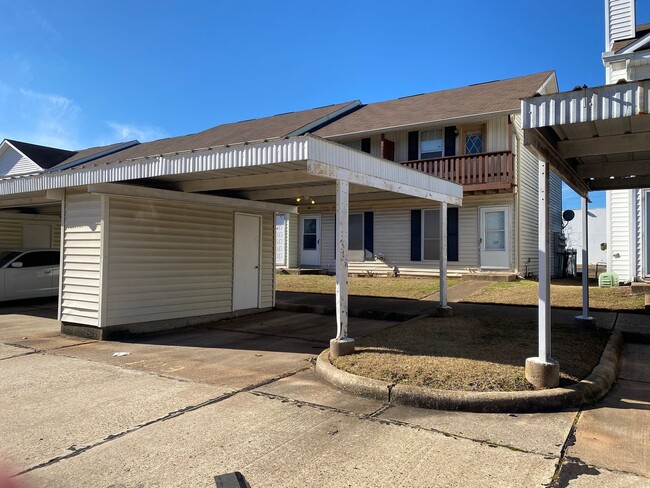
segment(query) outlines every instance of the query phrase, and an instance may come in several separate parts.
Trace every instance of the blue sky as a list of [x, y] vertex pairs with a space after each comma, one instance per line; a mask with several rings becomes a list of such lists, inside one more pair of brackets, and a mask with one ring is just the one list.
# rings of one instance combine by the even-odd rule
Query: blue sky
[[[557, 71], [561, 90], [584, 84], [592, 86], [604, 84], [604, 71], [600, 57], [604, 46], [604, 8], [602, 0], [549, 0], [541, 2], [467, 0], [463, 2], [299, 1], [129, 1], [93, 2], [72, 0], [11, 2], [0, 0], [0, 114], [0, 139], [5, 137], [72, 149], [132, 139], [147, 140], [195, 132], [219, 124], [358, 99], [365, 103], [553, 69]], [[650, 21], [650, 2], [638, 1], [637, 22]], [[565, 208], [578, 208], [578, 199], [565, 191]], [[595, 206], [605, 206], [602, 196], [593, 195]]]

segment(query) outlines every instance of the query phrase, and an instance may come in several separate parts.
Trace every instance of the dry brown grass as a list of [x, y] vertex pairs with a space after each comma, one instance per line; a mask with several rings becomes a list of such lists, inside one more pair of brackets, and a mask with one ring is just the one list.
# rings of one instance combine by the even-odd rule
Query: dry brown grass
[[[419, 299], [437, 292], [439, 288], [439, 278], [412, 278], [400, 277], [396, 278], [374, 277], [351, 277], [349, 279], [349, 295]], [[278, 274], [276, 283], [277, 291], [335, 294], [335, 277], [323, 275], [290, 275]], [[458, 280], [448, 279], [449, 286], [456, 284]]]
[[[519, 319], [455, 318], [424, 318], [403, 323], [357, 341], [357, 353], [339, 358], [333, 362], [339, 368], [354, 374], [377, 379], [439, 389], [473, 391], [512, 391], [533, 389], [525, 380], [524, 371], [525, 358], [537, 355], [537, 326], [534, 322], [523, 323]], [[587, 330], [566, 326], [554, 326], [552, 331], [553, 339], [553, 357], [559, 361], [561, 369], [561, 384], [566, 385], [580, 380], [587, 376], [598, 362], [610, 333], [600, 330]]]
[[[507, 283], [492, 283], [481, 291], [470, 296], [464, 302], [527, 305], [538, 305], [538, 283], [534, 281], [521, 280]], [[632, 295], [630, 287], [625, 286], [609, 288], [600, 288], [595, 283], [589, 285], [590, 308], [615, 311], [632, 310], [644, 310], [644, 295]], [[553, 307], [582, 308], [582, 288], [580, 282], [576, 280], [553, 280], [551, 287], [551, 303]]]

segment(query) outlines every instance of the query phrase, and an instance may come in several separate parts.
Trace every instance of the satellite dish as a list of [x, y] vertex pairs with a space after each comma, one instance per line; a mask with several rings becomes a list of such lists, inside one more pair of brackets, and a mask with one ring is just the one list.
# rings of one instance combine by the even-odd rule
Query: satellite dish
[[562, 215], [564, 221], [568, 222], [572, 221], [575, 217], [575, 212], [572, 210], [565, 210]]

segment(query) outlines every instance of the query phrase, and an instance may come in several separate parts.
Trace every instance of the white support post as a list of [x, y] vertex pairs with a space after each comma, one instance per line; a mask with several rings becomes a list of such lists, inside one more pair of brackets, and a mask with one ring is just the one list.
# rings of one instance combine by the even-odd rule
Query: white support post
[[448, 317], [453, 315], [453, 311], [451, 307], [448, 306], [447, 287], [447, 215], [448, 211], [446, 202], [440, 202], [440, 249], [439, 270], [440, 280], [439, 299], [440, 297], [439, 305], [436, 311], [436, 315], [442, 317]]
[[550, 166], [546, 160], [539, 160], [539, 225], [538, 244], [539, 256], [538, 327], [538, 356], [526, 359], [526, 379], [537, 388], [551, 388], [559, 385], [559, 364], [551, 358], [551, 315], [550, 292], [550, 224], [550, 207], [549, 203], [550, 193]]
[[582, 314], [575, 317], [574, 325], [581, 326], [595, 327], [595, 320], [589, 316], [589, 278], [588, 227], [588, 201], [587, 194], [581, 198], [582, 228], [582, 252], [581, 256], [582, 262]]
[[349, 182], [341, 180], [336, 180], [336, 294], [336, 305], [337, 337], [330, 341], [330, 353], [332, 357], [336, 357], [351, 354], [354, 350], [354, 340], [348, 337], [348, 246], [349, 208]]

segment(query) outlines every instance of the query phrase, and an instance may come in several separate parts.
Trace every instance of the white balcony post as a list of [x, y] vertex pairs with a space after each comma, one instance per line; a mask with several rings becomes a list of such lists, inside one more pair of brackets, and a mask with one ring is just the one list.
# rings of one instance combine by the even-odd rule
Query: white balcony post
[[348, 337], [348, 238], [349, 216], [349, 182], [336, 179], [336, 300], [337, 337], [330, 341], [330, 355], [336, 357], [351, 354], [354, 350], [354, 340]]
[[589, 316], [589, 278], [588, 227], [588, 199], [586, 195], [581, 198], [582, 228], [582, 251], [581, 255], [582, 265], [582, 315], [575, 316], [575, 325], [592, 327], [596, 325], [594, 318]]
[[439, 291], [439, 296], [440, 298], [439, 305], [436, 311], [437, 316], [445, 317], [452, 316], [453, 312], [452, 308], [448, 306], [447, 287], [447, 219], [448, 209], [447, 203], [441, 201], [440, 206], [440, 229], [439, 233], [440, 237], [440, 248], [439, 271], [440, 278]]
[[526, 379], [537, 388], [551, 388], [559, 385], [559, 364], [551, 358], [551, 319], [550, 286], [550, 218], [549, 192], [550, 168], [548, 162], [542, 159], [539, 163], [539, 224], [538, 245], [539, 255], [538, 328], [538, 357], [531, 357], [526, 360]]

